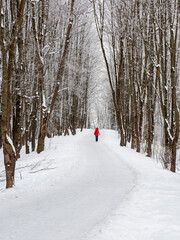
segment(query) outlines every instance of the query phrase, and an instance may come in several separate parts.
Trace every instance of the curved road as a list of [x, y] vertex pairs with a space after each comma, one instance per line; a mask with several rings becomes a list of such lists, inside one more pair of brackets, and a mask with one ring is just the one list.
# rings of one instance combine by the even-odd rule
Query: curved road
[[[75, 143], [76, 148], [79, 159], [78, 164], [67, 178], [55, 188], [50, 189], [50, 191], [37, 196], [27, 202], [22, 203], [16, 206], [16, 208], [10, 207], [9, 217], [7, 211], [1, 214], [1, 221], [7, 221], [7, 230], [1, 229], [0, 235], [2, 240], [58, 240], [80, 240], [85, 239], [89, 232], [98, 224], [103, 222], [121, 203], [133, 186], [134, 178], [133, 172], [122, 162], [119, 156], [112, 153], [107, 145], [103, 141], [103, 136], [101, 136], [100, 141], [96, 143], [89, 132], [85, 132]], [[22, 215], [21, 207], [25, 213]]]

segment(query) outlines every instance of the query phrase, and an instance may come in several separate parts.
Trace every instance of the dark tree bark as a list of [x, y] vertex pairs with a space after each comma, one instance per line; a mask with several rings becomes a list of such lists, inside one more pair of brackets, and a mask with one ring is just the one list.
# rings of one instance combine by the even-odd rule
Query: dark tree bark
[[[6, 186], [7, 188], [11, 188], [14, 184], [14, 178], [16, 158], [16, 153], [13, 146], [12, 142], [8, 139], [10, 139], [10, 131], [11, 109], [11, 91], [13, 72], [14, 61], [16, 56], [16, 48], [17, 38], [23, 22], [23, 16], [25, 5], [25, 0], [22, 0], [19, 5], [17, 11], [17, 15], [16, 19], [14, 19], [12, 27], [11, 36], [11, 41], [9, 45], [8, 50], [4, 44], [4, 30], [1, 26], [0, 35], [1, 41], [1, 49], [3, 61], [3, 68], [2, 91], [2, 137], [3, 143], [4, 161], [6, 173]], [[14, 8], [10, 10], [12, 10], [12, 11], [17, 8], [14, 4]], [[8, 59], [7, 56], [7, 52], [8, 54]], [[13, 12], [12, 15], [10, 16], [13, 16]]]

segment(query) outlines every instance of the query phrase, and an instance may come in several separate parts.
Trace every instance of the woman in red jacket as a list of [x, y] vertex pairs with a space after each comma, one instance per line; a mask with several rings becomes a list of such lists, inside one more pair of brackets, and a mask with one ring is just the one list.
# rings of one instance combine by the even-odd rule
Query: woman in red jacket
[[94, 133], [96, 142], [98, 141], [98, 137], [100, 134], [98, 128], [96, 128]]

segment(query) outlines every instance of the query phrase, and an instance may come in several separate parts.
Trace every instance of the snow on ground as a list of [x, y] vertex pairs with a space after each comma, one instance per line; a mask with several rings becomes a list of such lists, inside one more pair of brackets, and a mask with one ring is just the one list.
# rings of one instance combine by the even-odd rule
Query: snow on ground
[[118, 147], [118, 143], [116, 137], [116, 133], [114, 133], [114, 138], [112, 130], [105, 134], [106, 139], [105, 142], [112, 154], [120, 155], [120, 159], [131, 167], [132, 171], [136, 171], [137, 175], [137, 180], [135, 188], [130, 194], [126, 196], [126, 200], [120, 206], [101, 226], [97, 226], [91, 234], [91, 238], [87, 239], [100, 240], [115, 240], [119, 239], [126, 240], [176, 240], [180, 239], [180, 174], [175, 174], [169, 171], [162, 169], [162, 166], [152, 159], [146, 157], [127, 148]]
[[60, 240], [163, 240], [180, 240], [180, 175], [172, 173], [163, 169], [161, 165], [154, 160], [143, 156], [128, 148], [123, 148], [119, 146], [119, 140], [116, 132], [109, 130], [102, 130], [98, 143], [94, 142], [93, 130], [84, 130], [83, 133], [78, 132], [77, 136], [56, 137], [52, 139], [46, 139], [46, 151], [40, 154], [32, 153], [26, 156], [22, 151], [22, 158], [17, 162], [16, 171], [16, 185], [13, 189], [5, 190], [2, 149], [0, 154], [0, 239], [5, 240]]

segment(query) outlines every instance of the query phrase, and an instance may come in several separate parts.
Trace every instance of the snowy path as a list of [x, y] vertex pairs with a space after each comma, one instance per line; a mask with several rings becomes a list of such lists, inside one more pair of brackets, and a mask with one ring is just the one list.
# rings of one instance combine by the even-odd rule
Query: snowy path
[[[76, 165], [68, 170], [71, 172], [61, 179], [52, 174], [60, 175], [60, 167], [52, 171], [48, 171], [48, 175], [49, 181], [42, 178], [39, 182], [39, 191], [37, 186], [35, 192], [31, 191], [34, 187], [31, 182], [29, 190], [24, 191], [13, 190], [7, 193], [3, 192], [0, 201], [0, 239], [5, 240], [72, 240], [83, 240], [89, 232], [97, 225], [105, 220], [117, 208], [132, 189], [134, 185], [135, 177], [134, 172], [127, 167], [119, 157], [111, 152], [103, 141], [103, 133], [100, 137], [100, 140], [97, 144], [89, 131], [88, 131], [78, 137], [70, 138], [72, 142], [66, 141], [69, 147], [64, 145], [64, 153], [62, 149], [56, 150], [53, 157], [57, 160], [61, 158], [61, 154], [69, 154], [73, 148], [74, 155], [71, 156], [71, 161], [76, 161]], [[50, 186], [46, 191], [41, 191], [42, 181], [46, 181]], [[7, 203], [6, 199], [8, 196], [12, 198]], [[28, 188], [27, 182], [25, 187]], [[39, 178], [37, 173], [36, 178]]]

